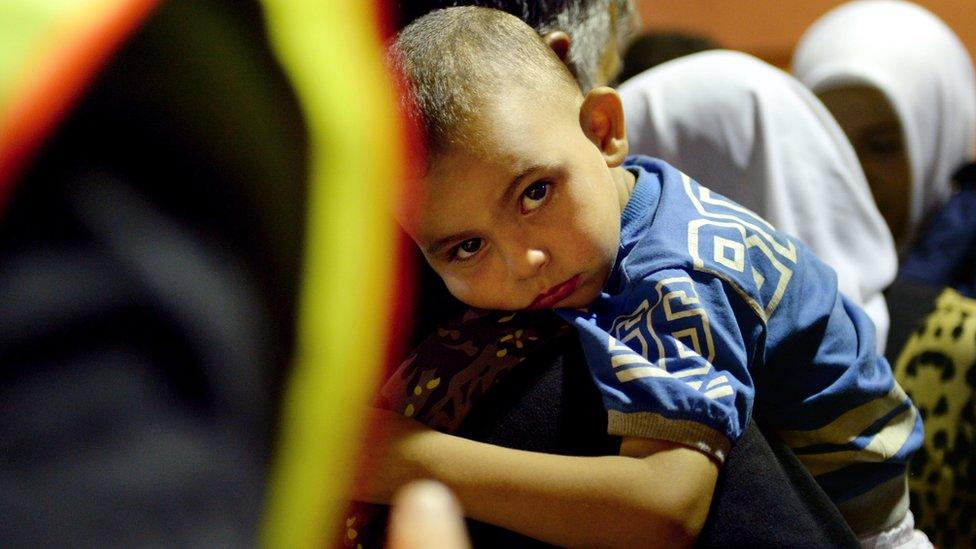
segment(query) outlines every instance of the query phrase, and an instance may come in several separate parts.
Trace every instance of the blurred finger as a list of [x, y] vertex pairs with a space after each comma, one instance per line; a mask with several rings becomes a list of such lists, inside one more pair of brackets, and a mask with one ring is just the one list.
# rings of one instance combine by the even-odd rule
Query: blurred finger
[[411, 483], [400, 490], [394, 498], [390, 525], [388, 545], [389, 549], [466, 549], [470, 547], [459, 504], [451, 492], [443, 485], [434, 481], [425, 480]]

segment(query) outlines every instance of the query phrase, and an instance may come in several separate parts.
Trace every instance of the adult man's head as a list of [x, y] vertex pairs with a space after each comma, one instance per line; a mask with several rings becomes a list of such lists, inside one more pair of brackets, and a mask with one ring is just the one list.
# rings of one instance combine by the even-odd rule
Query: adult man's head
[[455, 6], [476, 6], [497, 9], [518, 17], [537, 31], [567, 65], [584, 92], [601, 85], [605, 85], [615, 78], [621, 67], [620, 55], [637, 22], [635, 9], [631, 0], [400, 0], [400, 29], [430, 11]]

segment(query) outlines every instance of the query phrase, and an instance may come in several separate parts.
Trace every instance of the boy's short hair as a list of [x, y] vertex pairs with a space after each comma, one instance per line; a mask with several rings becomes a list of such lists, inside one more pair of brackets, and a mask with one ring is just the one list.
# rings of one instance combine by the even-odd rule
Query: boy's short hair
[[559, 30], [566, 32], [570, 36], [572, 43], [565, 62], [585, 93], [599, 84], [599, 66], [610, 40], [615, 39], [618, 50], [623, 52], [638, 22], [638, 17], [632, 0], [400, 0], [398, 4], [399, 10], [399, 27], [403, 28], [413, 21], [434, 10], [460, 6], [475, 6], [500, 10], [516, 16], [541, 34]]
[[468, 6], [434, 11], [416, 20], [400, 31], [390, 49], [390, 61], [405, 79], [407, 89], [401, 101], [402, 109], [424, 130], [428, 155], [432, 159], [452, 145], [463, 143], [470, 145], [477, 142], [475, 120], [491, 99], [515, 88], [537, 90], [539, 94], [551, 98], [558, 94], [580, 94], [577, 84], [567, 68], [534, 30], [519, 19], [502, 11]]

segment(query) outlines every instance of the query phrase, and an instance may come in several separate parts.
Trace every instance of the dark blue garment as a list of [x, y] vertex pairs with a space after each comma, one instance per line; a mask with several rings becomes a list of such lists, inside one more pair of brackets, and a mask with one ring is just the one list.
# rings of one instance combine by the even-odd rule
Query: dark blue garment
[[941, 287], [949, 286], [969, 297], [976, 297], [976, 163], [972, 163], [957, 172], [954, 179], [959, 185], [959, 189], [933, 217], [925, 226], [919, 238], [901, 266], [899, 276]]

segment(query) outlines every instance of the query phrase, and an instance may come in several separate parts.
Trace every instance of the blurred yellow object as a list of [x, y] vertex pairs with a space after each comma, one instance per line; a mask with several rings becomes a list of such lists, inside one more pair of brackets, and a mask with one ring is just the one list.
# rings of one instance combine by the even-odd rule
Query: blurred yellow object
[[4, 0], [0, 5], [0, 113], [5, 112], [9, 106], [9, 99], [17, 82], [21, 82], [32, 72], [33, 64], [39, 59], [44, 58], [43, 50], [56, 47], [51, 38], [55, 30], [60, 33], [68, 28], [81, 26], [104, 11], [99, 9], [108, 2], [104, 0]]
[[287, 548], [320, 547], [332, 541], [353, 472], [355, 451], [365, 428], [364, 408], [377, 381], [388, 348], [396, 258], [393, 204], [403, 179], [404, 151], [391, 82], [386, 70], [376, 2], [357, 0], [263, 0], [272, 47], [293, 84], [307, 118], [312, 148], [305, 259], [300, 307], [296, 362], [284, 401], [279, 443], [262, 534], [264, 546]]
[[157, 4], [159, 0], [3, 0], [0, 4], [0, 213], [18, 171], [47, 135], [53, 129], [104, 63], [106, 59], [139, 24]]

